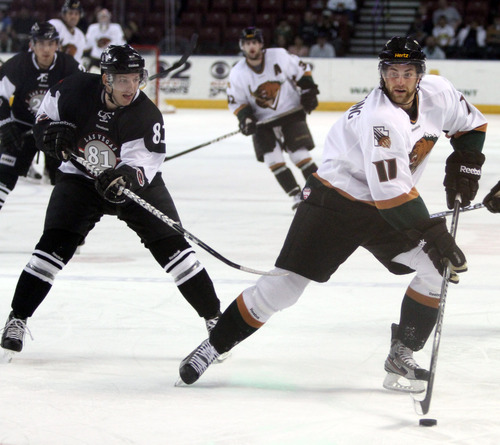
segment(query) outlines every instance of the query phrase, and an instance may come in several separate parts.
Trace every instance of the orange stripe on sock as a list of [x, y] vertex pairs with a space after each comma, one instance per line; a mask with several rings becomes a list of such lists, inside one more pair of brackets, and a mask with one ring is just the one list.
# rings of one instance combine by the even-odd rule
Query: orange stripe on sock
[[438, 308], [439, 304], [439, 298], [433, 298], [415, 291], [409, 287], [408, 286], [406, 293], [410, 298], [423, 305], [426, 306], [434, 308]]
[[243, 299], [243, 295], [241, 293], [237, 298], [236, 300], [238, 309], [244, 321], [250, 326], [254, 328], [258, 329], [264, 325], [264, 323], [260, 322], [253, 317], [248, 309], [245, 304]]

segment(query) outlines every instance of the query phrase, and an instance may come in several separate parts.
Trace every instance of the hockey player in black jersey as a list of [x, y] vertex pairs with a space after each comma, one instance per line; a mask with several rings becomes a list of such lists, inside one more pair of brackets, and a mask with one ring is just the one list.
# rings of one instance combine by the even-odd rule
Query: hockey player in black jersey
[[[8, 351], [21, 351], [28, 317], [32, 316], [50, 290], [57, 274], [69, 262], [78, 246], [104, 214], [115, 215], [133, 230], [163, 269], [172, 276], [181, 294], [206, 322], [207, 331], [213, 328], [220, 313], [220, 304], [210, 277], [185, 238], [133, 201], [128, 200], [115, 185], [123, 185], [174, 220], [180, 220], [172, 199], [162, 179], [160, 168], [165, 157], [165, 148], [163, 116], [155, 105], [139, 88], [147, 79], [143, 58], [129, 45], [115, 46], [111, 45], [103, 53], [101, 59], [101, 74], [77, 73], [65, 79], [49, 90], [41, 104], [34, 130], [37, 145], [46, 153], [63, 161], [60, 167], [61, 173], [52, 192], [47, 209], [43, 233], [19, 279], [12, 301], [12, 309], [3, 332], [1, 346]], [[81, 156], [103, 172], [95, 179], [71, 156]]]
[[[45, 94], [49, 88], [65, 77], [77, 71], [81, 68], [74, 58], [58, 51], [59, 35], [55, 28], [48, 22], [33, 25], [31, 32], [30, 51], [22, 52], [7, 60], [0, 69], [0, 210], [8, 195], [15, 187], [19, 176], [26, 176], [37, 150], [33, 136], [29, 132], [35, 121], [35, 116]], [[58, 163], [51, 169], [54, 175], [57, 168]], [[13, 97], [12, 106], [8, 101]]]

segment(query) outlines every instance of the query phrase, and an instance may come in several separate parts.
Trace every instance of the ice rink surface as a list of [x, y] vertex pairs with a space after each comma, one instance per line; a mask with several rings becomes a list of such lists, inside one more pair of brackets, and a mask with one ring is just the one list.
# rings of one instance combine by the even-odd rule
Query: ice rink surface
[[[393, 276], [365, 251], [357, 251], [326, 284], [311, 284], [295, 306], [273, 317], [265, 327], [235, 348], [226, 363], [211, 366], [204, 376], [192, 387], [175, 387], [180, 361], [207, 336], [204, 323], [183, 299], [172, 282], [122, 222], [106, 216], [88, 237], [83, 249], [58, 276], [53, 289], [28, 324], [34, 341], [27, 337], [24, 350], [11, 363], [0, 366], [0, 445], [199, 445], [322, 445], [393, 444], [397, 443], [495, 445], [500, 442], [500, 236], [500, 217], [483, 209], [461, 214], [456, 238], [467, 256], [469, 268], [458, 286], [450, 285], [431, 409], [427, 416], [438, 420], [437, 427], [420, 427], [410, 396], [383, 390], [384, 362], [389, 349], [390, 324], [399, 320], [400, 303], [411, 276]], [[291, 203], [264, 165], [255, 161], [250, 138], [238, 135], [163, 164], [164, 179], [174, 198], [185, 228], [230, 260], [249, 267], [266, 270], [272, 268], [292, 218]], [[40, 236], [51, 186], [33, 184], [22, 180], [0, 212], [0, 324], [7, 318], [16, 281]], [[173, 154], [236, 130], [236, 119], [226, 110], [182, 110], [166, 115], [168, 154]], [[432, 213], [446, 210], [443, 185], [444, 163], [452, 148], [443, 134], [433, 150], [427, 170], [418, 188]], [[197, 247], [200, 258], [211, 275], [224, 308], [258, 277], [229, 267]], [[487, 158], [476, 202], [480, 200], [500, 178], [500, 116], [490, 116], [485, 152]], [[340, 113], [314, 112], [308, 119], [317, 147], [312, 153], [319, 163], [325, 135]], [[422, 366], [428, 367], [433, 337], [416, 357]]]

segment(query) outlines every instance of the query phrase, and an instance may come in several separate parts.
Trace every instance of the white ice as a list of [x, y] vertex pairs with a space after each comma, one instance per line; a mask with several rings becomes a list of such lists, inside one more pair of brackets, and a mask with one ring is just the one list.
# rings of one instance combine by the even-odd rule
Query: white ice
[[[105, 217], [88, 238], [82, 250], [58, 276], [50, 294], [28, 323], [34, 340], [27, 337], [24, 350], [11, 363], [0, 366], [0, 445], [159, 445], [214, 445], [231, 444], [253, 445], [398, 444], [500, 444], [500, 360], [499, 229], [500, 217], [481, 209], [460, 215], [457, 239], [467, 256], [470, 271], [462, 275], [460, 285], [450, 285], [431, 409], [427, 416], [438, 420], [437, 427], [420, 428], [410, 395], [390, 392], [382, 388], [384, 361], [389, 349], [390, 324], [399, 320], [400, 303], [411, 276], [392, 276], [366, 252], [358, 250], [325, 285], [312, 284], [295, 306], [274, 316], [267, 325], [233, 350], [232, 357], [222, 364], [212, 366], [198, 382], [189, 387], [175, 387], [180, 361], [207, 336], [204, 325], [133, 233], [113, 217]], [[238, 135], [163, 164], [164, 177], [179, 210], [185, 228], [227, 258], [244, 266], [266, 270], [272, 268], [293, 215], [290, 201], [264, 165], [255, 161], [250, 138]], [[0, 214], [0, 324], [7, 318], [18, 277], [41, 234], [44, 214], [51, 187], [22, 181], [10, 196]], [[168, 149], [170, 155], [236, 130], [236, 119], [226, 110], [181, 110], [166, 116]], [[211, 275], [224, 308], [258, 277], [229, 267], [197, 247], [199, 256]], [[419, 189], [432, 213], [446, 210], [443, 186], [444, 161], [452, 149], [443, 134], [432, 154], [430, 163]], [[491, 116], [485, 150], [487, 158], [477, 202], [500, 180], [500, 116]], [[317, 147], [312, 153], [319, 162], [325, 135], [340, 113], [314, 112], [308, 119]], [[432, 338], [416, 356], [421, 365], [428, 367]]]

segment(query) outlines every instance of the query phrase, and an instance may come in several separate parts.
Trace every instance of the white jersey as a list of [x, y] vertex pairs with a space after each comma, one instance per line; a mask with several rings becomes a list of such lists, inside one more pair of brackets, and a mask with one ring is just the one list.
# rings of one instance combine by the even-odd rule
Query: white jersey
[[324, 148], [322, 163], [317, 172], [319, 176], [341, 192], [345, 196], [374, 204], [380, 209], [388, 209], [401, 205], [419, 195], [415, 187], [427, 163], [429, 154], [443, 130], [448, 137], [478, 128], [484, 131], [487, 123], [483, 115], [472, 105], [468, 103], [460, 92], [446, 79], [435, 75], [425, 75], [420, 84], [420, 89], [418, 93], [418, 116], [415, 122], [411, 121], [408, 114], [390, 101], [380, 88], [375, 89], [362, 101], [350, 108], [333, 126], [327, 136]]
[[229, 109], [235, 114], [246, 105], [251, 106], [256, 117], [260, 121], [283, 113], [300, 105], [300, 92], [295, 83], [306, 74], [310, 74], [310, 67], [296, 56], [289, 53], [285, 50], [280, 48], [272, 48], [264, 50], [262, 71], [257, 72], [247, 64], [246, 59], [240, 60], [231, 70], [227, 92]]
[[56, 29], [59, 34], [60, 38], [61, 51], [71, 55], [75, 58], [78, 63], [82, 63], [83, 52], [86, 45], [85, 34], [78, 28], [75, 27], [72, 32], [69, 29], [61, 19], [51, 19], [49, 21]]
[[114, 45], [124, 45], [126, 42], [122, 28], [118, 23], [110, 23], [106, 26], [102, 26], [98, 23], [94, 23], [89, 26], [86, 35], [86, 48], [91, 50], [90, 57], [96, 59], [100, 59], [101, 54], [105, 48], [111, 44]]

